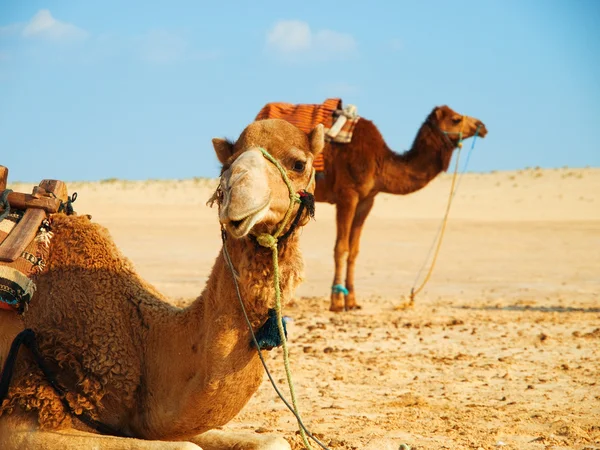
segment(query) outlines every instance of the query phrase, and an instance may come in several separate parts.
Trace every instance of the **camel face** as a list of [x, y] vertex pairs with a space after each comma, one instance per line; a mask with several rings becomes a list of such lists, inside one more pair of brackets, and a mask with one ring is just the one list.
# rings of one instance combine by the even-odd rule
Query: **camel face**
[[436, 107], [431, 117], [432, 119], [441, 130], [447, 133], [452, 140], [458, 140], [459, 135], [462, 131], [462, 138], [466, 139], [474, 136], [477, 131], [479, 137], [485, 137], [487, 133], [487, 130], [484, 124], [480, 120], [473, 117], [461, 115], [445, 105], [444, 106]]
[[261, 149], [266, 150], [280, 165], [289, 179], [294, 193], [304, 189], [310, 192], [314, 192], [314, 182], [312, 178], [312, 165], [314, 158], [324, 147], [324, 135], [322, 125], [318, 126], [308, 135], [286, 121], [277, 119], [272, 119], [254, 122], [245, 129], [235, 143], [220, 139], [212, 139], [217, 156], [223, 164], [220, 186], [221, 194], [219, 216], [220, 222], [235, 239], [248, 235], [253, 230], [259, 232], [271, 232], [283, 219], [290, 203], [290, 193], [279, 168], [272, 162], [266, 158]]
[[245, 236], [257, 222], [266, 216], [270, 208], [272, 193], [269, 183], [267, 161], [259, 149], [252, 148], [242, 153], [221, 176], [220, 187], [223, 193], [223, 200], [219, 212], [219, 220], [235, 238]]

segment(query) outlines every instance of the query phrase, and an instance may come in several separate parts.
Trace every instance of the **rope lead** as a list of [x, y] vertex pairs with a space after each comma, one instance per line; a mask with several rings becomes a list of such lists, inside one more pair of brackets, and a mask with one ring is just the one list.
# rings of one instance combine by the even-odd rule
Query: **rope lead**
[[[310, 218], [314, 216], [314, 197], [305, 190], [299, 193], [295, 192], [285, 170], [278, 161], [263, 148], [261, 148], [262, 155], [277, 167], [284, 181], [289, 192], [290, 203], [283, 219], [273, 234], [263, 233], [255, 237], [257, 243], [263, 247], [270, 249], [272, 253], [273, 275], [273, 283], [275, 291], [275, 308], [276, 322], [282, 347], [284, 364], [292, 405], [287, 402], [278, 389], [272, 378], [262, 355], [261, 350], [245, 310], [235, 275], [235, 271], [227, 250], [225, 230], [222, 230], [223, 250], [227, 263], [231, 271], [240, 303], [253, 340], [264, 368], [276, 392], [297, 419], [299, 431], [304, 445], [309, 450], [313, 450], [308, 440], [307, 435], [323, 448], [327, 450], [326, 446], [307, 430], [300, 416], [290, 366], [286, 332], [283, 321], [281, 299], [280, 273], [278, 261], [278, 243], [288, 237], [296, 227], [304, 210], [307, 209]], [[297, 214], [290, 227], [286, 233], [282, 235], [291, 218], [295, 203], [300, 203]], [[312, 182], [314, 174], [313, 169], [308, 184]]]
[[[464, 115], [461, 127], [459, 142], [457, 144], [458, 151], [447, 205], [446, 209], [438, 234], [434, 240], [426, 258], [421, 268], [418, 273], [410, 293], [410, 298], [409, 307], [414, 306], [414, 301], [416, 296], [424, 287], [429, 280], [431, 276], [439, 254], [447, 223], [451, 205], [467, 165], [477, 137], [479, 132], [479, 125], [476, 129], [471, 147], [468, 154], [466, 163], [458, 183], [456, 183], [460, 158], [461, 150], [463, 146], [462, 134], [462, 129], [464, 126]], [[432, 262], [428, 272], [420, 286], [415, 288], [418, 279], [428, 259], [434, 244], [435, 250]]]
[[302, 197], [295, 192], [286, 172], [277, 160], [270, 155], [263, 147], [261, 151], [265, 157], [275, 165], [280, 172], [289, 192], [290, 204], [282, 221], [273, 235], [265, 233], [257, 236], [257, 241], [261, 246], [271, 249], [273, 266], [273, 282], [275, 290], [275, 303], [276, 321], [282, 345], [284, 365], [289, 389], [293, 407], [302, 440], [308, 450], [313, 450], [306, 435], [299, 411], [291, 372], [286, 334], [281, 311], [281, 298], [280, 275], [278, 260], [278, 238], [285, 228], [290, 220], [293, 209], [295, 203], [302, 203]]

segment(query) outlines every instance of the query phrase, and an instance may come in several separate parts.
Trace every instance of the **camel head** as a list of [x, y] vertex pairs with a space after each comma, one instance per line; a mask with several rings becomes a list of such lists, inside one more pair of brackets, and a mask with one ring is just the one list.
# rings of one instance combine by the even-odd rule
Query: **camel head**
[[474, 136], [477, 131], [479, 137], [486, 137], [487, 130], [483, 122], [473, 117], [459, 114], [446, 105], [435, 107], [428, 119], [449, 137], [454, 144], [458, 144], [462, 132], [462, 139], [466, 139]]
[[251, 233], [272, 233], [283, 220], [290, 205], [290, 193], [279, 168], [264, 155], [262, 148], [277, 161], [286, 173], [294, 193], [303, 190], [314, 193], [313, 160], [324, 147], [324, 126], [319, 125], [308, 135], [287, 121], [279, 119], [268, 119], [254, 122], [247, 126], [235, 143], [218, 138], [212, 140], [218, 160], [223, 164], [217, 198], [219, 205], [219, 220], [229, 234], [236, 238], [240, 238]]

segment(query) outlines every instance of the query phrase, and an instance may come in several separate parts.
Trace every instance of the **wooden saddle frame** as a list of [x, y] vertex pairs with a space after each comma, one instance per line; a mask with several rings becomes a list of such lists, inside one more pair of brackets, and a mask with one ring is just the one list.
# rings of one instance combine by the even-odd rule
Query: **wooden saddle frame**
[[[41, 224], [48, 214], [59, 212], [62, 206], [68, 202], [68, 193], [66, 184], [60, 180], [43, 179], [33, 190], [31, 194], [15, 192], [9, 192], [6, 198], [11, 209], [21, 210], [25, 211], [22, 218], [0, 245], [0, 262], [14, 262], [22, 253], [34, 238]], [[6, 189], [8, 178], [8, 168], [0, 165], [0, 196]]]

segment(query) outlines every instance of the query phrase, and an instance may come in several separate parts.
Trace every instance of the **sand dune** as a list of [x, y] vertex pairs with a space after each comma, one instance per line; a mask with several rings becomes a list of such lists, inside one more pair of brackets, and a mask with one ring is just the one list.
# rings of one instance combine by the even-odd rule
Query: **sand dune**
[[[464, 175], [455, 197], [446, 236], [434, 275], [412, 310], [398, 310], [410, 291], [440, 223], [451, 182], [449, 173], [439, 177], [421, 191], [408, 196], [379, 195], [364, 230], [357, 271], [360, 311], [335, 315], [326, 310], [333, 270], [334, 206], [318, 203], [316, 219], [303, 230], [302, 245], [307, 266], [306, 280], [285, 313], [295, 319], [290, 325], [292, 365], [304, 420], [333, 449], [397, 449], [401, 442], [420, 449], [466, 448], [571, 449], [600, 448], [600, 169], [561, 169], [551, 170], [531, 169], [519, 171]], [[205, 205], [216, 185], [216, 180], [152, 181], [112, 181], [92, 183], [69, 182], [69, 189], [80, 194], [74, 208], [108, 227], [120, 248], [135, 264], [140, 273], [180, 305], [199, 295], [220, 245], [216, 212]], [[267, 383], [228, 428], [280, 432], [300, 447], [292, 415], [286, 411]], [[283, 379], [280, 351], [273, 351], [268, 357], [277, 379]], [[18, 191], [30, 191], [31, 185], [8, 186]]]

